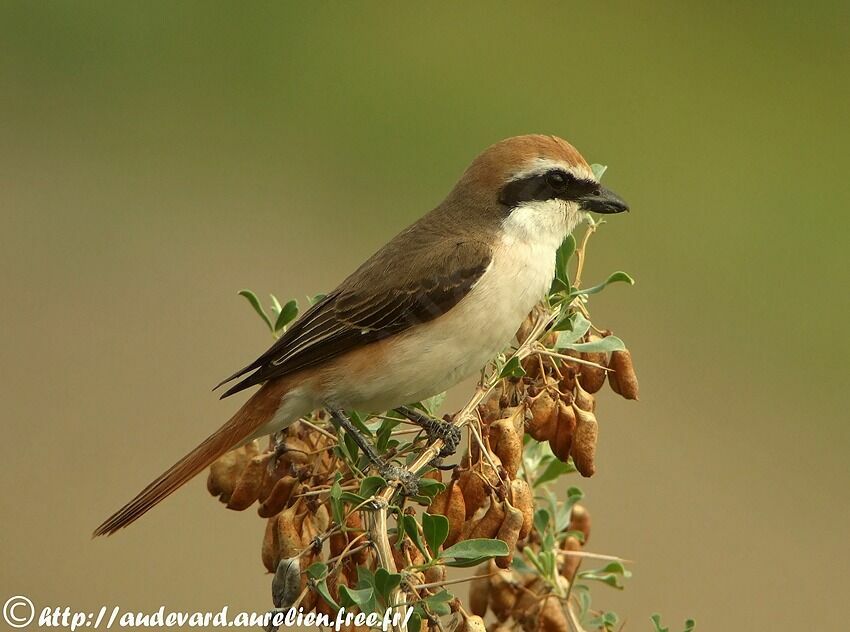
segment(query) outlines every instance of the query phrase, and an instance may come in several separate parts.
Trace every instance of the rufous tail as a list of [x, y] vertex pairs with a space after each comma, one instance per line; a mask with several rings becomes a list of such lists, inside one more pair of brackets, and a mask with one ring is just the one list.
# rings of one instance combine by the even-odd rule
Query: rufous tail
[[220, 428], [151, 483], [132, 500], [95, 529], [92, 536], [110, 535], [129, 525], [209, 466], [222, 455], [244, 443], [255, 431], [271, 420], [280, 405], [281, 398], [287, 390], [282, 379], [267, 382]]

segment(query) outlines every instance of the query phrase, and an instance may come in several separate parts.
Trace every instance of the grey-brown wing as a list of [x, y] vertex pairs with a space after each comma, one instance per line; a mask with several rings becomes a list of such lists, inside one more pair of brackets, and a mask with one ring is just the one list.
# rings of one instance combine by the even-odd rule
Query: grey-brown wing
[[323, 362], [347, 352], [429, 321], [445, 313], [458, 303], [478, 281], [490, 263], [492, 255], [490, 246], [483, 242], [458, 240], [427, 252], [419, 245], [410, 243], [415, 252], [406, 253], [404, 262], [398, 261], [398, 249], [379, 251], [336, 289], [313, 306], [285, 332], [267, 352], [224, 382], [254, 371], [224, 393], [225, 397], [250, 387]]

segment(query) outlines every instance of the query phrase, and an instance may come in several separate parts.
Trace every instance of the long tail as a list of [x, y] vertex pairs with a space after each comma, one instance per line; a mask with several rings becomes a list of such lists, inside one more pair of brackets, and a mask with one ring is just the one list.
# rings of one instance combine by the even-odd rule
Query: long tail
[[205, 469], [214, 461], [227, 452], [240, 445], [258, 429], [271, 420], [281, 404], [281, 399], [288, 389], [284, 382], [288, 381], [283, 378], [265, 383], [225, 424], [146, 487], [137, 496], [95, 529], [92, 536], [110, 535], [130, 524]]

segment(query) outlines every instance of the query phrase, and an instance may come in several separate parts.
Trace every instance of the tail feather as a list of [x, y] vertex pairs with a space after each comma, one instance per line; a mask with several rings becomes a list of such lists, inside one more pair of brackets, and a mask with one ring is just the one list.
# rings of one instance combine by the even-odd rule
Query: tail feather
[[281, 379], [264, 384], [225, 424], [146, 487], [133, 499], [95, 529], [92, 536], [110, 535], [132, 523], [153, 507], [205, 469], [221, 456], [240, 445], [273, 417], [280, 405], [282, 396], [287, 391]]

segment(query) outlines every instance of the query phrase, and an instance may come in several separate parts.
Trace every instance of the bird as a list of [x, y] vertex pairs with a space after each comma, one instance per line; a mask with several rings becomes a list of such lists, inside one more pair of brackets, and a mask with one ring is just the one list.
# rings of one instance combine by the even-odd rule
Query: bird
[[278, 432], [313, 410], [325, 408], [351, 432], [344, 410], [380, 412], [395, 409], [442, 392], [475, 373], [509, 344], [522, 322], [547, 293], [553, 281], [557, 249], [589, 212], [609, 214], [630, 210], [618, 195], [602, 186], [588, 163], [570, 143], [556, 136], [533, 134], [507, 138], [485, 149], [474, 159], [441, 203], [391, 239], [329, 293], [312, 305], [265, 353], [218, 385], [236, 382], [221, 397], [260, 386], [228, 421], [173, 465], [95, 530], [93, 536], [110, 535], [130, 524], [228, 452], [252, 440]]

